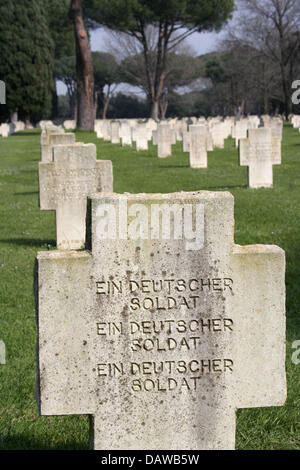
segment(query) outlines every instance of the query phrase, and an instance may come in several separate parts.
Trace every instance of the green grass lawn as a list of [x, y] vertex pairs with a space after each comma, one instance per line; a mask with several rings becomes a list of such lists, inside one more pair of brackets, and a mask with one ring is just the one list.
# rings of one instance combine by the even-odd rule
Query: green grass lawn
[[[277, 244], [286, 251], [287, 263], [286, 283], [287, 293], [287, 358], [288, 398], [285, 407], [241, 410], [237, 414], [237, 449], [300, 449], [300, 366], [292, 363], [292, 342], [300, 339], [300, 133], [286, 123], [284, 130], [282, 166], [274, 166], [274, 189], [247, 190], [247, 169], [238, 165], [238, 153], [232, 139], [227, 139], [225, 150], [216, 150], [208, 155], [208, 169], [202, 170], [189, 169], [188, 154], [183, 154], [181, 144], [174, 145], [172, 158], [162, 159], [156, 158], [156, 148], [151, 146], [149, 151], [141, 152], [97, 140], [94, 133], [77, 132], [77, 141], [96, 142], [99, 158], [112, 160], [114, 169], [114, 191], [119, 192], [167, 192], [200, 190], [229, 191], [235, 196], [235, 242], [241, 244]], [[36, 331], [33, 289], [33, 274], [35, 258], [37, 251], [55, 248], [55, 218], [53, 212], [41, 212], [38, 207], [38, 162], [40, 158], [40, 136], [38, 131], [26, 131], [0, 140], [0, 338], [5, 342], [7, 351], [7, 364], [0, 366], [0, 449], [87, 449], [89, 438], [89, 420], [87, 416], [56, 417], [39, 417], [35, 397], [36, 365], [35, 351], [36, 345]]]

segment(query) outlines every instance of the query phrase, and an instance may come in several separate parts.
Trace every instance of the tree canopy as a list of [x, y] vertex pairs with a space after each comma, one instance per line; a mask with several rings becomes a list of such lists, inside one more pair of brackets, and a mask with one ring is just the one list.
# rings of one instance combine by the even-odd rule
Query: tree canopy
[[[141, 44], [144, 62], [144, 67], [147, 80], [147, 85], [149, 92], [148, 97], [151, 104], [151, 117], [158, 118], [159, 103], [164, 89], [167, 70], [169, 53], [188, 36], [194, 32], [219, 30], [230, 16], [234, 8], [234, 0], [126, 0], [83, 0], [86, 16], [97, 25], [101, 24], [113, 29], [123, 32], [132, 37]], [[155, 28], [156, 34], [154, 38], [148, 35], [149, 24]], [[153, 54], [156, 56], [153, 64]]]
[[95, 87], [95, 92], [96, 106], [101, 107], [102, 111], [102, 118], [105, 119], [110, 101], [114, 90], [116, 86], [120, 81], [120, 68], [117, 62], [115, 57], [110, 53], [98, 52], [92, 52], [93, 67], [94, 71]]
[[102, 90], [107, 85], [111, 85], [120, 81], [119, 66], [115, 58], [112, 54], [108, 53], [100, 52], [92, 52], [92, 56], [94, 72], [95, 82], [95, 86], [98, 90]]
[[25, 119], [47, 116], [50, 110], [51, 100], [51, 90], [53, 86], [53, 44], [47, 22], [45, 11], [39, 0], [25, 0], [18, 2], [7, 0], [0, 7], [0, 78], [6, 83], [7, 95], [7, 109], [10, 114], [17, 112]]
[[84, 0], [83, 4], [86, 10], [87, 17], [95, 21], [99, 24], [103, 24], [110, 28], [130, 33], [134, 35], [139, 35], [144, 25], [163, 22], [170, 33], [186, 28], [188, 32], [182, 32], [182, 35], [187, 35], [191, 30], [200, 32], [220, 29], [224, 23], [229, 17], [233, 10], [234, 4], [234, 0], [125, 0]]
[[44, 7], [46, 12], [48, 25], [54, 45], [54, 56], [56, 60], [60, 59], [62, 57], [71, 56], [75, 56], [75, 46], [74, 27], [70, 10], [70, 0], [43, 0]]

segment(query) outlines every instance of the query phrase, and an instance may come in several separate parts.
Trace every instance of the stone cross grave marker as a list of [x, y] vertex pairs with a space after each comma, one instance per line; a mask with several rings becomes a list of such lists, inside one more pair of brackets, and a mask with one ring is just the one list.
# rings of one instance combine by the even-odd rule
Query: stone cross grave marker
[[283, 127], [283, 123], [281, 119], [275, 119], [272, 119], [270, 126], [271, 127], [272, 141], [272, 160], [273, 164], [281, 164], [282, 160], [282, 139]]
[[188, 153], [190, 149], [190, 135], [189, 130], [184, 130], [183, 133], [183, 138], [182, 142], [183, 148], [183, 152], [184, 152]]
[[234, 215], [234, 200], [230, 193], [201, 191], [192, 193], [121, 195], [112, 193], [93, 195], [89, 201], [91, 241], [90, 252], [54, 251], [38, 253], [37, 262], [36, 290], [38, 294], [38, 358], [39, 364], [38, 399], [40, 415], [89, 414], [93, 416], [93, 444], [95, 449], [125, 450], [156, 449], [233, 449], [235, 445], [235, 409], [283, 405], [286, 396], [285, 367], [285, 254], [279, 247], [266, 245], [236, 246], [233, 239]]
[[66, 133], [62, 131], [60, 132], [54, 132], [48, 131], [44, 131], [41, 136], [41, 162], [53, 162], [53, 147], [59, 145], [71, 145], [75, 143], [76, 138], [74, 133]]
[[190, 139], [189, 150], [189, 159], [191, 168], [207, 168], [207, 131], [205, 125], [191, 125], [189, 128]]
[[53, 146], [53, 162], [49, 163], [39, 163], [40, 206], [41, 210], [56, 210], [56, 223], [57, 245], [58, 249], [79, 249], [84, 247], [86, 231], [86, 216], [87, 196], [95, 192], [113, 190], [113, 173], [111, 161], [100, 160], [96, 160], [96, 148], [94, 144], [86, 144], [78, 143], [73, 145], [63, 146]]
[[118, 121], [112, 121], [111, 124], [111, 143], [114, 144], [119, 144], [120, 142], [120, 122]]
[[211, 128], [211, 132], [213, 143], [213, 147], [224, 149], [224, 141], [227, 137], [227, 131], [226, 127], [223, 122], [216, 124]]
[[166, 123], [161, 123], [157, 126], [157, 130], [153, 132], [154, 137], [154, 141], [157, 146], [157, 154], [159, 158], [165, 158], [171, 155], [172, 153], [172, 139], [174, 138], [173, 131], [170, 127], [170, 125]]
[[103, 119], [103, 125], [102, 129], [103, 135], [103, 139], [106, 141], [111, 141], [111, 121], [109, 119], [105, 119], [104, 121]]
[[182, 141], [183, 137], [183, 131], [186, 130], [186, 123], [182, 120], [178, 120], [177, 122], [176, 120], [174, 127], [176, 134], [176, 142], [178, 141]]
[[[203, 127], [204, 126], [205, 127], [206, 137], [206, 151], [213, 151], [213, 142], [212, 135], [211, 131], [209, 131], [207, 124], [201, 124], [203, 123], [199, 124], [195, 124], [195, 125]], [[183, 147], [183, 152], [190, 152], [190, 143], [191, 135], [189, 131], [190, 130], [184, 130], [183, 133], [183, 137], [182, 141]], [[190, 127], [192, 125], [189, 125], [189, 129]]]
[[103, 125], [104, 127], [103, 120], [98, 119], [100, 120], [95, 120], [94, 125], [94, 131], [96, 132], [97, 138], [103, 138]]
[[237, 148], [239, 146], [239, 142], [242, 138], [243, 139], [247, 138], [248, 125], [248, 121], [245, 119], [243, 119], [236, 122], [234, 127], [233, 128], [233, 138], [235, 138], [235, 143]]
[[67, 120], [65, 121], [64, 121], [63, 125], [64, 129], [68, 129], [66, 130], [72, 129], [76, 129], [76, 120]]
[[4, 123], [0, 126], [1, 130], [1, 134], [3, 138], [7, 138], [10, 134], [10, 125], [6, 123]]
[[120, 135], [122, 143], [122, 146], [126, 146], [127, 145], [131, 146], [132, 144], [132, 133], [131, 128], [129, 122], [125, 121], [121, 123], [120, 131]]
[[151, 131], [149, 129], [148, 130], [144, 124], [137, 124], [137, 126], [132, 129], [132, 139], [136, 144], [136, 149], [137, 151], [148, 150], [148, 145], [149, 135]]
[[281, 145], [279, 139], [272, 137], [272, 132], [270, 128], [259, 128], [257, 129], [249, 129], [247, 139], [241, 139], [239, 149], [239, 164], [242, 166], [248, 166], [248, 185], [250, 188], [271, 187], [273, 186], [273, 164], [281, 164]]

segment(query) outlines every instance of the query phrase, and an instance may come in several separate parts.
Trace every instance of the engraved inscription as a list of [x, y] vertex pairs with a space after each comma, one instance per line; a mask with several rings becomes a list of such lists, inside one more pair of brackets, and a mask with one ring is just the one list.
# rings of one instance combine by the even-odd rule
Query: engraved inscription
[[[129, 318], [112, 321], [106, 321], [102, 318], [97, 321], [95, 326], [96, 334], [100, 341], [118, 342], [122, 339], [127, 351], [128, 360], [119, 362], [99, 362], [95, 369], [99, 380], [112, 380], [123, 377], [133, 393], [143, 392], [192, 391], [197, 390], [202, 378], [208, 375], [232, 374], [234, 367], [233, 360], [227, 357], [218, 357], [218, 339], [225, 335], [229, 338], [235, 327], [234, 320], [226, 316], [205, 312], [202, 301], [205, 296], [212, 295], [224, 300], [226, 295], [234, 295], [234, 281], [229, 277], [210, 278], [204, 277], [189, 279], [154, 279], [100, 280], [95, 283], [96, 292], [100, 300], [119, 299], [127, 298]], [[210, 353], [213, 357], [203, 357], [203, 342], [205, 338], [216, 339]]]

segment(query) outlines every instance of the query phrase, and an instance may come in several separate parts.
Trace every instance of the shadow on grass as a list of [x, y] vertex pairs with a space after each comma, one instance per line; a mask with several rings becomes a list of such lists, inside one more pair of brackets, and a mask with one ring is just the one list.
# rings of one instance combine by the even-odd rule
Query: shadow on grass
[[287, 320], [287, 330], [290, 336], [294, 339], [300, 338], [300, 317], [299, 313], [300, 307], [300, 298], [299, 293], [300, 289], [298, 286], [300, 285], [299, 281], [300, 277], [300, 252], [297, 246], [293, 246], [293, 248], [286, 251], [287, 264], [286, 277], [286, 298]]
[[51, 247], [55, 247], [56, 245], [56, 240], [52, 240], [46, 239], [45, 240], [39, 239], [33, 239], [19, 238], [15, 239], [11, 238], [12, 239], [0, 239], [0, 243], [9, 244], [13, 244], [19, 246], [29, 246], [44, 247], [50, 245]]
[[35, 195], [36, 195], [40, 193], [37, 191], [32, 191], [30, 192], [18, 192], [13, 194], [16, 196], [20, 196]]
[[11, 136], [15, 137], [24, 136], [33, 136], [40, 135], [41, 133], [41, 129], [27, 129], [29, 130], [19, 131], [15, 133], [11, 134]]
[[34, 438], [30, 439], [30, 437], [19, 434], [15, 434], [17, 435], [8, 436], [3, 439], [0, 439], [0, 451], [5, 450], [41, 450], [39, 451], [48, 450], [60, 450], [64, 451], [71, 450], [90, 450], [85, 441], [79, 442], [70, 442], [62, 444], [53, 444], [52, 446], [47, 443], [42, 439], [38, 440]]
[[226, 185], [210, 187], [205, 187], [205, 190], [213, 191], [220, 190], [239, 189], [248, 189], [248, 185], [246, 184], [244, 185]]
[[187, 164], [176, 165], [172, 165], [168, 164], [169, 165], [159, 165], [159, 168], [164, 168], [164, 169], [168, 168], [179, 169], [184, 169], [189, 168], [191, 169], [189, 165]]

